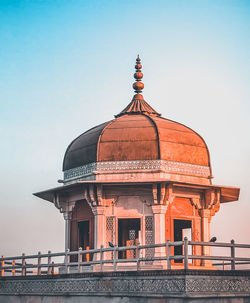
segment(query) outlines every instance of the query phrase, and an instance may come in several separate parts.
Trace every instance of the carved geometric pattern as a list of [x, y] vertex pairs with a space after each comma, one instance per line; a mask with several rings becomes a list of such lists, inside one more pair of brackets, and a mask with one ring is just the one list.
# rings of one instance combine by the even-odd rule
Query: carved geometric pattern
[[207, 274], [199, 275], [191, 274], [187, 275], [181, 274], [165, 274], [161, 271], [157, 272], [150, 272], [129, 273], [123, 272], [118, 272], [114, 274], [105, 274], [99, 275], [94, 273], [86, 275], [72, 275], [64, 277], [56, 276], [52, 276], [48, 278], [44, 277], [24, 277], [6, 278], [0, 279], [0, 295], [80, 295], [104, 295], [139, 296], [166, 297], [173, 294], [176, 297], [210, 297], [214, 296], [218, 297], [227, 296], [249, 296], [250, 292], [250, 282], [249, 275], [236, 276], [214, 275]]
[[173, 172], [178, 173], [189, 174], [204, 177], [208, 177], [210, 174], [210, 170], [208, 166], [204, 166], [186, 163], [178, 162], [163, 160], [140, 160], [136, 161], [121, 161], [99, 162], [95, 162], [82, 166], [68, 170], [64, 172], [64, 181], [70, 181], [74, 179], [78, 179], [85, 176], [93, 173], [93, 171], [125, 171], [130, 170], [128, 171], [135, 170], [161, 170], [165, 172]]
[[96, 162], [95, 162], [82, 166], [67, 170], [64, 173], [64, 180], [73, 179], [78, 177], [87, 175], [93, 173], [94, 170], [96, 170]]
[[[153, 229], [153, 216], [146, 216], [145, 219], [145, 243], [146, 245], [150, 245], [154, 244]], [[145, 257], [149, 259], [153, 257], [154, 255], [154, 248], [148, 248], [146, 249], [145, 250]], [[146, 263], [151, 263], [154, 261], [146, 261]]]
[[[106, 217], [106, 247], [109, 247], [109, 242], [113, 243], [114, 245], [115, 235], [115, 217], [113, 216], [110, 216]], [[113, 255], [112, 256], [112, 252], [106, 252], [106, 258], [108, 259], [112, 259]]]
[[66, 295], [74, 294], [109, 293], [120, 293], [129, 295], [138, 294], [142, 295], [147, 294], [157, 294], [174, 293], [184, 291], [185, 287], [184, 279], [144, 279], [136, 277], [131, 279], [107, 278], [109, 279], [102, 278], [88, 279], [76, 279], [72, 278], [43, 280], [31, 280], [30, 278], [24, 281], [0, 281], [0, 295], [7, 294], [15, 294], [22, 295], [27, 294], [45, 295], [68, 294]]
[[219, 293], [250, 292], [250, 283], [249, 279], [241, 279], [233, 277], [230, 279], [216, 279], [214, 276], [214, 279], [204, 279], [200, 278], [196, 279], [187, 279], [186, 283], [187, 289], [191, 292], [196, 292]]
[[136, 236], [136, 230], [129, 230], [129, 240], [133, 240], [131, 241], [135, 242]]

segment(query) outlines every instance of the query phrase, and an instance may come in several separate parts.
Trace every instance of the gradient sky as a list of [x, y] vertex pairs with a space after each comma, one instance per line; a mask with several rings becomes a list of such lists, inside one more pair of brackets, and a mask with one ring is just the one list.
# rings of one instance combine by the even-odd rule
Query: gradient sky
[[1, 0], [0, 5], [0, 134], [1, 141], [0, 158], [0, 254], [9, 255], [51, 250], [55, 252], [64, 249], [64, 218], [52, 204], [32, 196], [34, 192], [58, 186], [57, 180], [62, 178], [62, 161], [67, 145], [77, 136], [91, 127], [111, 119], [131, 101], [135, 58], [139, 53], [142, 60], [145, 87], [143, 95], [146, 101], [165, 117], [183, 123], [197, 131], [206, 141], [210, 151], [215, 184], [241, 186], [240, 201], [222, 205], [220, 211], [212, 220], [212, 235], [217, 236], [219, 242], [234, 239], [238, 242], [250, 242], [250, 158], [250, 13], [250, 1], [236, 0], [218, 1], [85, 1], [81, 0], [27, 1]]

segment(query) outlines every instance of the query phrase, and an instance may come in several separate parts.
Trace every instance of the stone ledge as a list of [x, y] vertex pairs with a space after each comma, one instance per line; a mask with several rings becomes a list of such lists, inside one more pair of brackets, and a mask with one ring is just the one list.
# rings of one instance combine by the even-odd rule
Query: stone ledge
[[92, 295], [99, 296], [121, 296], [144, 297], [159, 297], [163, 298], [172, 297], [178, 298], [231, 297], [250, 297], [250, 271], [213, 271], [191, 271], [177, 270], [175, 271], [155, 271], [133, 272], [91, 273], [49, 276], [19, 277], [4, 277], [0, 279], [0, 295], [24, 295], [77, 296], [88, 296]]

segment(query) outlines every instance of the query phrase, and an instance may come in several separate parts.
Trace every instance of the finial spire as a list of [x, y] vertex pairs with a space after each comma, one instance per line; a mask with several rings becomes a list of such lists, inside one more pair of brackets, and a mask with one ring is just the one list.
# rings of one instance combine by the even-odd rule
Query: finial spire
[[143, 77], [143, 73], [141, 71], [142, 66], [140, 56], [139, 58], [139, 54], [136, 60], [136, 64], [135, 67], [136, 71], [134, 75], [136, 82], [132, 84], [136, 94], [133, 97], [132, 101], [130, 102], [126, 108], [117, 115], [115, 115], [116, 118], [124, 115], [133, 114], [141, 114], [155, 116], [160, 116], [160, 114], [155, 111], [144, 99], [141, 93], [143, 88], [144, 88], [144, 84], [141, 81]]
[[137, 82], [133, 83], [133, 87], [135, 91], [136, 94], [141, 93], [143, 88], [144, 88], [144, 84], [141, 81], [143, 77], [143, 73], [141, 71], [142, 66], [141, 64], [141, 60], [139, 56], [139, 54], [136, 60], [136, 64], [135, 67], [136, 71], [134, 75], [134, 77], [136, 81]]

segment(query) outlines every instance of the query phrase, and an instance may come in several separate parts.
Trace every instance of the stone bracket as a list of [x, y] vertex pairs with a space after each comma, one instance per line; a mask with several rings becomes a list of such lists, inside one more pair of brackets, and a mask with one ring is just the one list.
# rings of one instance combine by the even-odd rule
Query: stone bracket
[[104, 206], [103, 193], [103, 189], [101, 184], [96, 184], [98, 185], [93, 184], [89, 184], [84, 187], [83, 194], [84, 197], [91, 208], [93, 211], [93, 207], [98, 206]]
[[73, 210], [75, 206], [76, 202], [77, 201], [64, 201], [60, 200], [60, 197], [58, 193], [55, 193], [54, 197], [54, 201], [53, 202], [56, 208], [59, 209], [61, 213], [72, 213]]
[[153, 196], [154, 204], [167, 205], [167, 206], [172, 203], [174, 199], [173, 188], [172, 184], [160, 183], [154, 183], [152, 187], [152, 192]]

